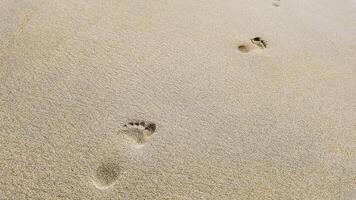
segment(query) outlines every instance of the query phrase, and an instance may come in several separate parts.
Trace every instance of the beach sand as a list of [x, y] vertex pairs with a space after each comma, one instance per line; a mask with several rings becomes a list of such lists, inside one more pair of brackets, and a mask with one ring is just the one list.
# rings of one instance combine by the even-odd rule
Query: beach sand
[[195, 199], [230, 200], [244, 199], [291, 199], [356, 200], [356, 1], [313, 0], [203, 0], [159, 0], [155, 1], [123, 0], [34, 1], [2, 0], [0, 6], [0, 200], [45, 199]]

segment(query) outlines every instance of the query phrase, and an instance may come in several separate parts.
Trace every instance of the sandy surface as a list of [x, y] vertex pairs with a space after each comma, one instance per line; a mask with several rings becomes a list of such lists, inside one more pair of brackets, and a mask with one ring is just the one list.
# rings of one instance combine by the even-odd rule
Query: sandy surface
[[[356, 200], [356, 1], [314, 0], [166, 0], [147, 1], [139, 0], [79, 0], [35, 1], [1, 0], [0, 8], [0, 199], [185, 199], [293, 199]], [[260, 37], [258, 43], [250, 40], [256, 37]]]

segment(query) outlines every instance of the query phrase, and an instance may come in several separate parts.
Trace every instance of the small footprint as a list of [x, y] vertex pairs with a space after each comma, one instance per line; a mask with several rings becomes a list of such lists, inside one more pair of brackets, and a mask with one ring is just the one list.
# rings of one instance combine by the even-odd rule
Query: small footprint
[[267, 48], [267, 42], [260, 37], [256, 37], [252, 39], [251, 38], [251, 42], [255, 45], [262, 49]]
[[124, 129], [122, 131], [123, 133], [136, 141], [137, 143], [142, 145], [143, 144], [147, 142], [150, 137], [156, 130], [156, 124], [151, 122], [139, 121], [132, 121], [125, 124], [123, 125]]
[[251, 41], [245, 43], [238, 46], [238, 50], [243, 53], [247, 53], [251, 51], [260, 48], [258, 49], [263, 49], [267, 48], [267, 41], [263, 39], [260, 37], [255, 37], [251, 39], [249, 40]]
[[113, 163], [103, 163], [96, 169], [94, 177], [92, 180], [93, 184], [97, 189], [104, 190], [109, 188], [115, 184], [118, 178], [120, 172], [120, 168], [117, 164]]

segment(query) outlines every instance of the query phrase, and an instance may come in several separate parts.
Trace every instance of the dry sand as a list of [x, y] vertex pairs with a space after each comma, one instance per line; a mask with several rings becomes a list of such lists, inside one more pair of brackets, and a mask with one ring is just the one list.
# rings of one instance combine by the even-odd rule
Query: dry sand
[[314, 0], [146, 0], [67, 0], [39, 1], [0, 0], [0, 200], [16, 199], [173, 199], [296, 199], [349, 200], [356, 199], [356, 1]]

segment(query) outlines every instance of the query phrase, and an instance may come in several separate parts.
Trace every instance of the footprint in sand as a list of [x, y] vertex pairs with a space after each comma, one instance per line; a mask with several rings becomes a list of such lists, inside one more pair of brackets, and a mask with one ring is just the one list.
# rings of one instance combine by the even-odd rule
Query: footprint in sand
[[92, 180], [93, 184], [97, 189], [104, 190], [109, 188], [113, 186], [116, 182], [118, 178], [120, 171], [120, 169], [118, 165], [114, 163], [102, 163], [96, 170], [94, 176], [94, 177]]
[[260, 37], [256, 37], [251, 39], [251, 43], [253, 44], [261, 49], [267, 48], [267, 42]]
[[135, 140], [137, 144], [141, 145], [145, 144], [148, 140], [153, 134], [156, 130], [156, 124], [151, 122], [139, 121], [132, 121], [124, 125], [123, 128], [121, 131], [126, 135]]
[[243, 53], [247, 53], [253, 50], [258, 49], [263, 49], [267, 48], [267, 41], [263, 39], [260, 37], [255, 37], [251, 39], [249, 40], [251, 41], [245, 43], [238, 46], [238, 50]]

